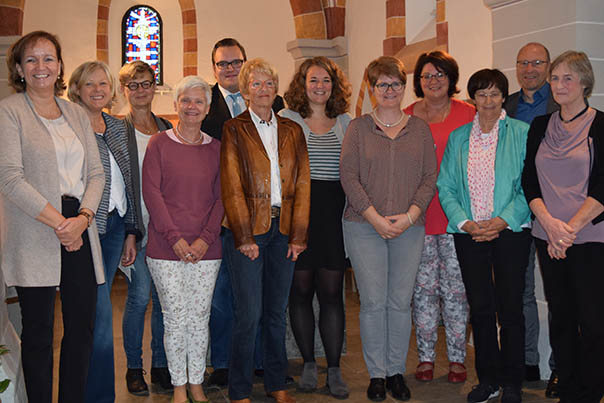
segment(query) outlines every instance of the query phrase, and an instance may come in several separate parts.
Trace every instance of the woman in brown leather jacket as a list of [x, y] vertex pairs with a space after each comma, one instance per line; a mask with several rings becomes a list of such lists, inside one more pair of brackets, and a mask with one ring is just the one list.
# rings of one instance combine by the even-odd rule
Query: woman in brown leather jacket
[[247, 111], [225, 123], [223, 130], [221, 153], [221, 172], [222, 196], [226, 214], [226, 226], [224, 258], [228, 260], [228, 266], [234, 293], [234, 323], [231, 356], [239, 358], [230, 362], [229, 375], [229, 396], [232, 402], [249, 402], [252, 386], [253, 360], [256, 331], [262, 316], [264, 349], [265, 391], [279, 402], [294, 402], [285, 390], [287, 359], [285, 348], [286, 309], [296, 258], [306, 248], [310, 201], [310, 172], [306, 145], [302, 129], [294, 121], [274, 115], [271, 107], [278, 90], [278, 77], [274, 68], [263, 59], [254, 59], [245, 63], [239, 74], [240, 90], [249, 107]]

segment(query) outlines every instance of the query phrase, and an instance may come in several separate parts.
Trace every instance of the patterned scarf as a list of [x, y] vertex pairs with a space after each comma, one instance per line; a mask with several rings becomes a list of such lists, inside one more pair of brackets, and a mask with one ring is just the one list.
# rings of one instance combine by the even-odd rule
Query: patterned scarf
[[[499, 129], [499, 122], [496, 122], [489, 133], [482, 133], [479, 122], [479, 113], [475, 114], [469, 140], [469, 150], [467, 172], [472, 215], [474, 221], [482, 221], [491, 219], [493, 211], [493, 200], [495, 180], [495, 163]], [[503, 120], [506, 116], [506, 112], [502, 109], [499, 120]]]

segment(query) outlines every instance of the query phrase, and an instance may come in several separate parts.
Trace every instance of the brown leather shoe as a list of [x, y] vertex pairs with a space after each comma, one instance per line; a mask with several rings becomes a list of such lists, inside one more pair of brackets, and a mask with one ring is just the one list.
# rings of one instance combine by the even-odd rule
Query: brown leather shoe
[[277, 403], [296, 403], [295, 399], [291, 396], [289, 394], [286, 390], [278, 390], [280, 391], [276, 391], [268, 393], [267, 395], [274, 398], [276, 402]]
[[234, 400], [230, 400], [231, 403], [251, 403], [251, 400], [248, 398], [243, 398], [245, 399]]

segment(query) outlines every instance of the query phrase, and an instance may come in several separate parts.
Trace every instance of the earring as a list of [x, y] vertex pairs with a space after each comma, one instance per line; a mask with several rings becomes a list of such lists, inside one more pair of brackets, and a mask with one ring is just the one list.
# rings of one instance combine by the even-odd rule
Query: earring
[[25, 82], [24, 78], [22, 75], [20, 78], [20, 82], [23, 83]]

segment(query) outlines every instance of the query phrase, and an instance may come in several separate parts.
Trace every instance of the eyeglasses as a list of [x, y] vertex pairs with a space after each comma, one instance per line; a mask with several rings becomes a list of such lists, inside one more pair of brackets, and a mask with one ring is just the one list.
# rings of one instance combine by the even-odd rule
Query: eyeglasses
[[531, 65], [535, 68], [542, 66], [548, 65], [548, 61], [542, 60], [531, 60], [533, 61], [525, 60], [520, 60], [516, 62], [519, 67], [526, 68], [530, 65]]
[[478, 91], [475, 93], [475, 97], [482, 100], [485, 100], [490, 97], [492, 99], [497, 99], [501, 97], [502, 97], [502, 92], [498, 91], [488, 92], [484, 91]]
[[143, 88], [143, 89], [147, 89], [151, 88], [154, 84], [154, 82], [147, 80], [140, 82], [136, 82], [132, 81], [127, 84], [126, 86], [129, 90], [134, 91], [136, 91], [139, 87], [139, 86]]
[[438, 81], [443, 81], [447, 75], [446, 73], [440, 71], [435, 74], [427, 73], [420, 75], [421, 79], [422, 79], [428, 82], [433, 78], [434, 78]]
[[269, 80], [263, 81], [258, 80], [251, 82], [249, 85], [252, 89], [257, 90], [264, 86], [269, 89], [271, 89], [275, 88], [275, 83], [273, 80]]
[[244, 62], [242, 59], [237, 59], [230, 61], [220, 61], [215, 63], [218, 69], [222, 70], [226, 70], [230, 65], [233, 69], [237, 69], [241, 68], [241, 67]]
[[391, 83], [390, 84], [382, 82], [375, 85], [376, 90], [380, 93], [385, 93], [389, 90], [387, 89], [391, 89], [395, 92], [397, 92], [401, 91], [404, 85], [400, 82], [396, 81]]

